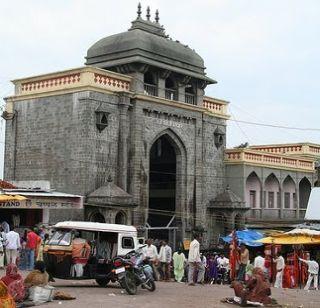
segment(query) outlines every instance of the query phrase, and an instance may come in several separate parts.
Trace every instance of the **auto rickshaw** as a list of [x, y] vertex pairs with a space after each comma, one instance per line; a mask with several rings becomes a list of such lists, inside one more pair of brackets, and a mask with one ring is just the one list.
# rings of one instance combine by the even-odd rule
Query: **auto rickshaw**
[[58, 222], [53, 228], [54, 232], [52, 236], [44, 248], [44, 260], [50, 277], [55, 278], [73, 280], [95, 279], [99, 285], [104, 287], [113, 279], [112, 272], [112, 259], [117, 256], [124, 256], [131, 251], [138, 248], [137, 229], [132, 226], [91, 222], [75, 221]]

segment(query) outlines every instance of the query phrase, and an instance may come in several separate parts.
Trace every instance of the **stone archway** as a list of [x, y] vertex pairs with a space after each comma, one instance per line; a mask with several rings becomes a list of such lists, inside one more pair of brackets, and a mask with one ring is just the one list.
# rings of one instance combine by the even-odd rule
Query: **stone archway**
[[120, 211], [116, 214], [115, 219], [115, 224], [123, 224], [123, 225], [127, 224], [127, 218], [126, 214], [122, 211]]
[[186, 151], [184, 145], [179, 137], [172, 131], [172, 130], [168, 129], [156, 136], [151, 145], [148, 152], [149, 158], [149, 176], [148, 207], [147, 211], [148, 215], [147, 223], [148, 235], [150, 237], [161, 239], [167, 239], [174, 246], [177, 241], [181, 240], [184, 235], [185, 215], [185, 200], [186, 196], [184, 191], [186, 186], [185, 180], [186, 178]]
[[92, 222], [106, 223], [105, 217], [98, 211], [95, 212], [94, 212], [89, 216], [89, 220]]

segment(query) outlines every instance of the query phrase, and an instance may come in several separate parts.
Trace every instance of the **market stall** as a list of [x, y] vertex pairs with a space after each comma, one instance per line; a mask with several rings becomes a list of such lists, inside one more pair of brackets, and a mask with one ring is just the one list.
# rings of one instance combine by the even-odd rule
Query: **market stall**
[[[305, 283], [307, 278], [307, 267], [299, 262], [299, 258], [305, 259], [308, 253], [312, 252], [316, 253], [318, 252], [317, 245], [320, 245], [320, 231], [306, 228], [297, 228], [281, 234], [275, 234], [256, 241], [265, 244], [265, 251], [270, 250], [270, 256], [273, 257], [278, 250], [283, 250], [287, 247], [291, 246], [293, 251], [287, 253], [286, 260], [287, 260], [285, 269], [283, 286], [290, 288], [298, 287]], [[271, 278], [274, 275], [271, 271]], [[274, 268], [271, 265], [271, 270]]]

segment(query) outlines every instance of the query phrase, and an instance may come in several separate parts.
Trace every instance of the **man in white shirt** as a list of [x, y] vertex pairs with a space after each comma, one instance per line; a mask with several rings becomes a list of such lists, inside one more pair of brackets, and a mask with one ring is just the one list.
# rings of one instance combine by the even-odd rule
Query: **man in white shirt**
[[151, 263], [153, 270], [155, 278], [155, 280], [158, 280], [159, 278], [159, 273], [157, 269], [158, 258], [158, 254], [156, 246], [152, 244], [152, 239], [148, 239], [146, 242], [147, 246], [144, 247], [142, 251], [144, 255], [144, 257], [149, 259]]
[[285, 261], [280, 252], [277, 253], [277, 258], [273, 260], [276, 264], [276, 272], [277, 270], [276, 276], [276, 280], [274, 284], [274, 287], [277, 288], [282, 288], [283, 273], [285, 265]]
[[165, 281], [169, 281], [170, 279], [170, 264], [172, 260], [172, 250], [170, 246], [168, 246], [166, 241], [162, 241], [162, 243], [159, 254], [159, 260], [161, 264], [161, 268], [163, 273], [163, 278]]
[[262, 272], [266, 272], [265, 263], [265, 259], [266, 258], [262, 257], [262, 253], [259, 251], [258, 250], [257, 255], [254, 260], [254, 268], [260, 268], [264, 271]]
[[12, 263], [16, 264], [16, 260], [18, 256], [18, 250], [21, 246], [20, 241], [20, 237], [18, 233], [14, 231], [14, 228], [12, 228], [12, 230], [7, 233], [6, 236], [6, 254], [7, 262], [8, 264]]
[[190, 244], [188, 259], [189, 270], [188, 271], [188, 281], [189, 285], [194, 285], [194, 273], [195, 269], [198, 269], [198, 272], [197, 283], [202, 284], [204, 279], [205, 268], [201, 260], [200, 253], [200, 242], [199, 244], [200, 236], [196, 234], [195, 233], [193, 241]]
[[224, 254], [221, 254], [217, 259], [218, 267], [221, 268], [228, 268], [229, 264], [229, 259], [224, 256]]
[[313, 279], [314, 281], [314, 286], [315, 290], [318, 290], [318, 279], [319, 265], [316, 261], [311, 259], [309, 253], [307, 256], [307, 260], [306, 260], [299, 258], [300, 261], [306, 263], [308, 266], [308, 273], [309, 273], [307, 282], [305, 286], [304, 290], [309, 290], [309, 289]]

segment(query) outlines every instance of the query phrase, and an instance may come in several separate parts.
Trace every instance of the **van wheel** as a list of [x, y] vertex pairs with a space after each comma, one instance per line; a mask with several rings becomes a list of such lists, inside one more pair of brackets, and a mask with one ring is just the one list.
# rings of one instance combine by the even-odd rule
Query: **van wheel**
[[96, 281], [100, 287], [107, 287], [107, 286], [110, 281], [111, 280], [106, 278], [104, 279], [96, 279]]

